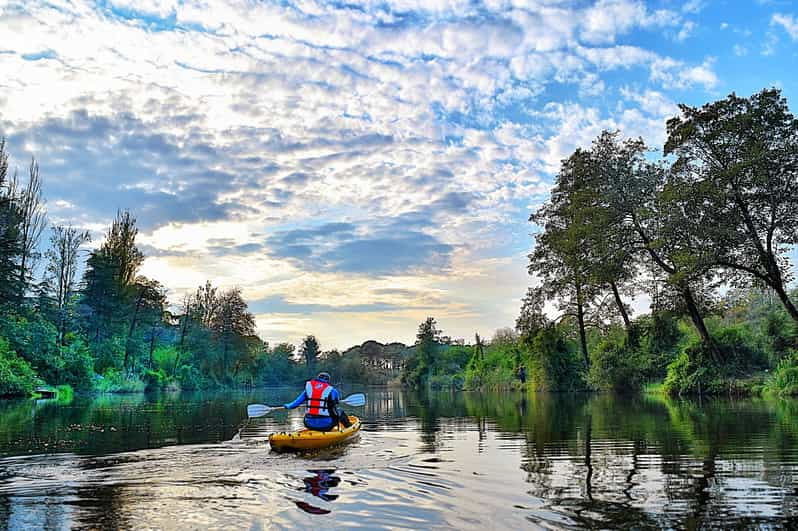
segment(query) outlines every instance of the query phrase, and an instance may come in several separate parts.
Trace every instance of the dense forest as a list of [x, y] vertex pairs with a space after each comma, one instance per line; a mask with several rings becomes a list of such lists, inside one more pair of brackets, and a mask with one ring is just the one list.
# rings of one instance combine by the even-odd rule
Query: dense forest
[[[172, 306], [161, 283], [138, 274], [145, 257], [136, 245], [136, 219], [127, 211], [119, 212], [98, 247], [87, 250], [90, 234], [72, 226], [47, 226], [39, 167], [31, 160], [25, 180], [10, 172], [4, 141], [0, 143], [0, 395], [27, 394], [44, 383], [98, 391], [130, 391], [295, 383], [324, 368], [338, 381], [479, 389], [518, 387], [556, 391], [661, 389], [669, 393], [798, 393], [798, 293], [791, 286], [793, 269], [787, 254], [798, 242], [798, 123], [778, 89], [742, 98], [735, 95], [700, 107], [680, 106], [680, 116], [667, 121], [667, 141], [660, 157], [640, 139], [624, 139], [619, 131], [604, 131], [588, 149], [578, 149], [561, 164], [548, 201], [529, 218], [538, 231], [528, 265], [535, 284], [526, 293], [514, 328], [500, 329], [488, 340], [476, 334], [473, 343], [445, 337], [432, 316], [420, 324], [414, 347], [370, 341], [345, 351], [323, 351], [315, 336], [307, 336], [299, 347], [286, 343], [270, 346], [255, 335], [255, 322], [239, 289], [221, 290], [208, 282]], [[651, 311], [634, 317], [632, 301], [646, 301]]]

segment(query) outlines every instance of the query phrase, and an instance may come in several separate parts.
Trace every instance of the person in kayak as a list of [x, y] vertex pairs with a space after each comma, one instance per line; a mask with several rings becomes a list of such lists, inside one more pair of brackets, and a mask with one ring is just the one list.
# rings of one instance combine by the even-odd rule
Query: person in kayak
[[305, 383], [305, 387], [300, 395], [293, 402], [284, 404], [285, 409], [293, 409], [307, 402], [308, 408], [304, 418], [304, 423], [307, 428], [318, 431], [329, 431], [340, 423], [345, 427], [350, 427], [349, 416], [340, 408], [340, 394], [330, 383], [330, 375], [326, 372], [321, 372], [314, 378]]

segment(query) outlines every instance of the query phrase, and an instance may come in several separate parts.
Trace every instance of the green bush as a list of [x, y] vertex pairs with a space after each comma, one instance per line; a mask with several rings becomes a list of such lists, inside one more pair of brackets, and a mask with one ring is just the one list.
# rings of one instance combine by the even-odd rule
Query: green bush
[[705, 390], [706, 388], [706, 378], [707, 368], [702, 366], [697, 357], [704, 352], [699, 345], [692, 345], [679, 353], [676, 358], [668, 365], [666, 378], [663, 384], [663, 389], [667, 394], [674, 395], [680, 395], [684, 393], [701, 393], [702, 382]]
[[95, 383], [95, 390], [102, 393], [128, 393], [143, 392], [146, 387], [145, 382], [133, 375], [125, 374], [115, 369], [107, 369], [101, 378], [97, 379]]
[[171, 375], [175, 369], [176, 364], [179, 360], [180, 354], [175, 346], [158, 346], [153, 353], [153, 359], [156, 370], [163, 371], [166, 375]]
[[762, 334], [769, 361], [772, 366], [776, 366], [784, 358], [790, 355], [791, 350], [798, 347], [798, 334], [796, 331], [796, 327], [784, 311], [771, 310], [765, 316], [762, 325]]
[[584, 367], [579, 354], [570, 344], [561, 328], [555, 325], [551, 325], [542, 329], [532, 338], [529, 356], [529, 367], [530, 385], [537, 389], [555, 391], [585, 390]]
[[105, 339], [98, 345], [94, 346], [95, 369], [99, 374], [104, 374], [109, 370], [117, 370], [121, 368], [123, 363], [125, 350], [125, 338], [120, 336], [116, 336]]
[[57, 399], [58, 403], [63, 405], [71, 403], [73, 399], [74, 394], [74, 390], [71, 386], [66, 384], [56, 386], [57, 395]]
[[664, 390], [670, 395], [693, 394], [751, 394], [759, 383], [753, 376], [755, 372], [760, 371], [767, 366], [764, 354], [752, 346], [750, 331], [745, 326], [732, 326], [714, 331], [714, 337], [721, 360], [720, 364], [716, 363], [703, 345], [696, 339], [690, 342], [669, 365], [664, 383]]
[[62, 367], [54, 382], [67, 384], [77, 389], [89, 389], [92, 387], [94, 375], [94, 361], [85, 342], [79, 338], [61, 349]]
[[591, 352], [591, 363], [588, 375], [588, 382], [592, 388], [603, 391], [626, 392], [635, 392], [640, 390], [646, 369], [646, 364], [639, 350], [630, 348], [625, 339], [616, 335], [605, 337]]
[[41, 378], [48, 382], [57, 382], [59, 374], [63, 368], [63, 361], [58, 354], [57, 339], [57, 332], [54, 326], [38, 314], [29, 315], [7, 314], [0, 317], [0, 334], [7, 339], [10, 349], [27, 362]]
[[40, 383], [35, 372], [31, 367], [27, 361], [21, 358], [11, 349], [7, 340], [0, 336], [0, 396], [27, 396], [33, 391], [34, 387]]
[[689, 328], [683, 329], [680, 325], [678, 317], [671, 312], [665, 311], [659, 311], [648, 315], [641, 316], [633, 325], [634, 334], [639, 337], [638, 346], [641, 357], [641, 361], [645, 363], [646, 369], [645, 376], [649, 379], [662, 379], [666, 374], [668, 365], [674, 360], [680, 351], [680, 345], [694, 333]]
[[777, 396], [793, 396], [798, 395], [798, 350], [794, 352], [780, 361], [774, 371], [766, 380], [764, 386], [764, 393]]
[[145, 390], [150, 391], [159, 390], [165, 387], [168, 382], [168, 378], [162, 369], [155, 370], [147, 369], [142, 372], [141, 377], [145, 384]]

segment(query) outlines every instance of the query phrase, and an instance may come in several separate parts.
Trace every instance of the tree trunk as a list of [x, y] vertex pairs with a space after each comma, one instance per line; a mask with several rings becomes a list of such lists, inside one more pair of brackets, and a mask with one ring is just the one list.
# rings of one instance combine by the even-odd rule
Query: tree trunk
[[156, 341], [156, 337], [155, 332], [156, 328], [154, 325], [151, 329], [151, 333], [149, 353], [149, 368], [152, 369], [153, 365], [153, 354]]
[[590, 365], [588, 352], [584, 318], [584, 311], [581, 294], [581, 287], [577, 282], [576, 286], [577, 300], [577, 315], [581, 349], [582, 351], [585, 368], [588, 369]]
[[[771, 285], [772, 288], [776, 293], [790, 316], [794, 320], [797, 325], [798, 323], [798, 310], [790, 299], [782, 282], [777, 285]], [[781, 280], [780, 275], [778, 280]]]
[[612, 289], [616, 304], [623, 320], [626, 329], [628, 334], [630, 330], [631, 326], [630, 320], [624, 304], [620, 296], [617, 286], [615, 282], [610, 282], [611, 289]]
[[720, 363], [720, 355], [707, 329], [691, 290], [689, 287], [683, 287], [682, 293], [688, 312], [701, 340], [702, 345], [707, 348], [714, 362]]
[[189, 319], [188, 315], [185, 315], [183, 319], [183, 324], [181, 328], [181, 332], [179, 344], [179, 350], [182, 350], [184, 347], [185, 337], [187, 333], [188, 325], [188, 319]]
[[123, 365], [124, 368], [127, 372], [130, 355], [132, 336], [134, 332], [142, 299], [140, 295], [137, 300], [133, 318], [130, 325], [126, 342], [125, 351], [125, 355]]

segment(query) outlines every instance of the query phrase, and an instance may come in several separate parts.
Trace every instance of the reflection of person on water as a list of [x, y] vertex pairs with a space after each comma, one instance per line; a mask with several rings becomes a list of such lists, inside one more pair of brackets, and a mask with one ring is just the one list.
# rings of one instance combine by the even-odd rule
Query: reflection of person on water
[[[327, 502], [332, 502], [339, 496], [336, 494], [328, 494], [329, 489], [337, 487], [341, 481], [339, 477], [332, 475], [336, 470], [309, 470], [314, 476], [303, 478], [304, 488], [305, 491]], [[317, 507], [304, 501], [295, 501], [294, 503], [302, 510], [311, 514], [321, 515], [330, 513], [330, 510]]]
[[309, 470], [314, 476], [303, 478], [305, 487], [305, 491], [325, 501], [333, 501], [339, 496], [335, 494], [328, 494], [329, 489], [337, 487], [341, 481], [339, 477], [333, 476], [334, 470]]
[[345, 427], [351, 426], [348, 416], [339, 406], [340, 394], [330, 383], [330, 375], [326, 372], [320, 372], [317, 377], [306, 382], [305, 387], [301, 394], [292, 402], [284, 405], [285, 409], [293, 409], [307, 402], [308, 408], [304, 420], [305, 426], [310, 429], [320, 431], [329, 431], [340, 423]]

